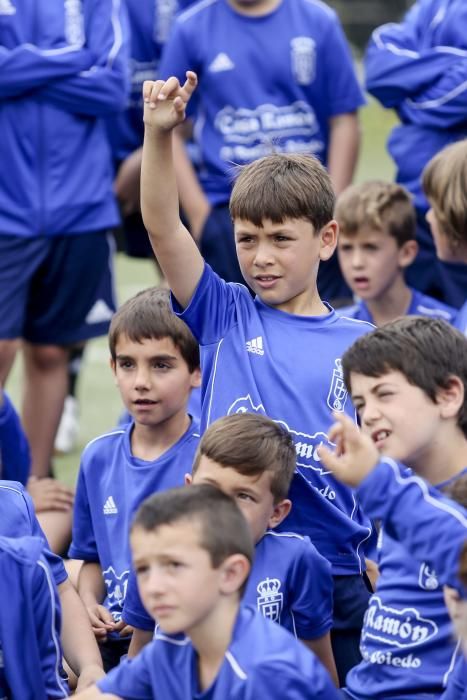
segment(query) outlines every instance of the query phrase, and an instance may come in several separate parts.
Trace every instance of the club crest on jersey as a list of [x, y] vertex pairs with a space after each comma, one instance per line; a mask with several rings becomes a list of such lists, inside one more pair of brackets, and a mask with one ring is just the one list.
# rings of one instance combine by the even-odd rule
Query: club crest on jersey
[[327, 399], [327, 405], [334, 411], [343, 412], [344, 410], [348, 395], [348, 392], [345, 386], [343, 375], [342, 362], [340, 358], [336, 358], [332, 376], [331, 383]]
[[420, 568], [419, 575], [419, 586], [423, 589], [429, 591], [436, 590], [439, 586], [439, 582], [436, 575], [435, 571], [429, 567], [426, 563], [423, 563]]
[[437, 634], [438, 628], [434, 621], [422, 617], [416, 608], [396, 609], [383, 605], [379, 597], [374, 595], [370, 600], [368, 609], [365, 615], [361, 639], [363, 645], [370, 639], [388, 645], [403, 648], [413, 647], [424, 643]]
[[102, 572], [106, 588], [108, 601], [109, 601], [109, 609], [115, 621], [118, 622], [122, 619], [122, 611], [127, 589], [129, 574], [129, 570], [124, 571], [120, 576], [115, 572], [114, 568], [111, 566]]
[[280, 591], [281, 585], [281, 581], [276, 578], [266, 578], [257, 585], [257, 590], [258, 594], [257, 603], [258, 610], [262, 613], [263, 616], [275, 622], [280, 623], [280, 621], [283, 605], [283, 595]]
[[311, 84], [315, 78], [316, 72], [316, 46], [315, 42], [312, 38], [305, 36], [294, 37], [290, 42], [291, 54], [291, 64], [293, 74], [298, 84], [306, 86]]

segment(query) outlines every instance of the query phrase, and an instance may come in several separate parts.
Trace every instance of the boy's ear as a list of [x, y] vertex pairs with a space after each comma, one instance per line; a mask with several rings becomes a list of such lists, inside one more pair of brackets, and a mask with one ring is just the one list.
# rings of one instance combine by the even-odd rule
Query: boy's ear
[[224, 560], [220, 566], [221, 570], [221, 577], [220, 586], [221, 592], [225, 595], [230, 595], [239, 590], [245, 581], [250, 571], [250, 563], [244, 555], [239, 553], [231, 555]]
[[193, 477], [191, 473], [186, 473], [184, 476], [184, 485], [187, 486], [191, 486], [193, 482]]
[[417, 241], [413, 240], [408, 240], [399, 248], [399, 252], [398, 256], [399, 260], [399, 265], [401, 268], [405, 268], [409, 266], [413, 262], [417, 255], [419, 248]]
[[197, 388], [201, 386], [201, 371], [199, 367], [192, 372], [191, 377], [191, 384], [192, 388]]
[[319, 233], [320, 241], [320, 259], [324, 261], [329, 259], [336, 249], [338, 237], [338, 230], [339, 230], [337, 221], [333, 219], [323, 226]]
[[465, 390], [463, 382], [457, 375], [451, 375], [448, 379], [446, 387], [438, 389], [436, 393], [436, 402], [440, 408], [441, 416], [446, 419], [453, 418], [457, 419], [457, 417], [464, 401], [464, 394]]
[[287, 516], [290, 512], [292, 505], [291, 501], [288, 499], [283, 499], [274, 505], [273, 513], [270, 518], [268, 522], [268, 528], [272, 529], [278, 526]]

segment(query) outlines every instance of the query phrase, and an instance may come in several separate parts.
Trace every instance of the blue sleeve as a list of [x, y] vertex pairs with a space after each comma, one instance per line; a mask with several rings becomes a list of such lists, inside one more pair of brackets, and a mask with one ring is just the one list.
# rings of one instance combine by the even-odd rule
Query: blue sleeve
[[446, 129], [463, 125], [467, 125], [467, 51], [463, 51], [463, 56], [449, 55], [449, 62], [442, 74], [412, 97], [405, 99], [399, 109], [399, 114], [402, 120], [420, 126], [432, 128]]
[[108, 673], [107, 676], [98, 682], [97, 686], [102, 693], [106, 693], [113, 694], [126, 700], [149, 700], [155, 697], [155, 689], [152, 688], [151, 682], [150, 669], [154, 662], [153, 657], [154, 652], [153, 645], [158, 642], [151, 642], [133, 659], [128, 659], [122, 662]]
[[51, 575], [46, 563], [39, 560], [34, 584], [33, 600], [35, 615], [35, 624], [41, 663], [42, 676], [48, 699], [63, 698], [69, 696], [67, 683], [60, 675], [62, 660], [62, 653], [60, 641], [60, 632], [61, 618], [58, 594]]
[[124, 621], [128, 624], [133, 626], [141, 630], [150, 631], [154, 631], [155, 627], [155, 620], [148, 614], [141, 601], [137, 584], [137, 579], [133, 569], [131, 569], [128, 582], [122, 616]]
[[241, 700], [256, 700], [264, 698], [283, 698], [289, 700], [342, 700], [342, 696], [333, 684], [327, 672], [314, 655], [309, 652], [311, 657], [306, 666], [297, 667], [277, 658], [271, 663], [261, 664], [248, 675], [245, 692]]
[[85, 18], [87, 45], [95, 57], [93, 64], [83, 71], [73, 77], [55, 81], [42, 89], [40, 94], [50, 102], [62, 109], [73, 113], [94, 116], [104, 116], [125, 108], [129, 88], [128, 53], [128, 36], [127, 21], [124, 3], [119, 0], [85, 0]]
[[93, 55], [90, 50], [73, 47], [56, 49], [41, 49], [29, 43], [26, 43], [10, 49], [0, 44], [0, 99], [19, 97], [28, 92], [38, 89], [52, 81], [67, 78], [90, 68], [93, 63]]
[[461, 654], [456, 663], [453, 673], [449, 676], [446, 690], [441, 697], [440, 700], [467, 700], [467, 659]]
[[84, 462], [82, 462], [79, 473], [74, 505], [72, 535], [72, 542], [70, 546], [68, 555], [70, 558], [81, 559], [85, 561], [99, 562], [99, 558], [96, 539], [91, 515], [85, 475]]
[[420, 51], [421, 36], [425, 22], [425, 9], [420, 1], [409, 12], [401, 24], [386, 24], [376, 29], [373, 33], [367, 48], [364, 63], [365, 67], [366, 89], [386, 107], [397, 108], [406, 98], [410, 98], [441, 78], [446, 70], [452, 65], [454, 55], [440, 52], [430, 48]]
[[29, 476], [30, 468], [30, 458], [29, 445], [18, 415], [9, 398], [6, 393], [3, 393], [3, 404], [0, 408], [0, 474], [2, 479], [17, 481], [25, 485]]
[[185, 321], [200, 345], [208, 345], [216, 342], [225, 335], [230, 328], [236, 323], [236, 300], [243, 289], [249, 295], [245, 288], [240, 285], [227, 283], [214, 272], [209, 265], [205, 264], [203, 273], [189, 305], [184, 310], [172, 295], [172, 304], [174, 312]]
[[44, 543], [42, 553], [52, 573], [56, 587], [65, 581], [68, 577], [62, 558], [51, 551], [48, 541], [45, 534], [42, 529], [35, 513], [34, 506], [31, 498], [27, 492], [23, 493], [29, 514], [31, 525], [31, 535], [40, 538]]
[[357, 494], [362, 507], [368, 516], [381, 519], [388, 535], [403, 543], [407, 550], [417, 559], [425, 562], [435, 569], [442, 583], [455, 581], [458, 569], [461, 550], [467, 537], [467, 513], [459, 506], [443, 496], [420, 477], [403, 472], [398, 464], [389, 458], [383, 458], [376, 467], [357, 489]]
[[324, 43], [326, 50], [324, 57], [324, 70], [327, 77], [326, 81], [328, 86], [327, 105], [328, 116], [332, 117], [355, 111], [366, 102], [356, 76], [352, 56], [346, 38], [337, 17], [332, 24], [328, 35]]
[[293, 572], [292, 579], [289, 583], [293, 597], [291, 606], [295, 622], [296, 632], [299, 639], [310, 640], [323, 636], [331, 629], [333, 620], [333, 582], [330, 563], [320, 555], [312, 543], [305, 537], [301, 555], [297, 560]]

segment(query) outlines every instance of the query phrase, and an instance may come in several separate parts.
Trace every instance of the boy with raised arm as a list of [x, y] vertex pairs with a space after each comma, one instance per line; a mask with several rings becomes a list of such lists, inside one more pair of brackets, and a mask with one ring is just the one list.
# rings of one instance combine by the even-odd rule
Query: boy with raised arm
[[144, 83], [146, 129], [142, 171], [142, 211], [155, 253], [172, 291], [174, 307], [200, 342], [203, 378], [201, 427], [203, 431], [217, 418], [239, 412], [264, 413], [290, 431], [297, 451], [297, 469], [289, 495], [295, 506], [282, 528], [308, 536], [321, 554], [332, 563], [335, 584], [333, 646], [340, 679], [351, 665], [359, 661], [358, 640], [369, 593], [364, 578], [363, 544], [371, 535], [370, 523], [362, 513], [350, 489], [341, 486], [321, 465], [315, 448], [326, 442], [331, 410], [354, 412], [342, 381], [341, 356], [348, 346], [373, 326], [359, 321], [342, 319], [318, 296], [316, 278], [320, 260], [328, 260], [336, 247], [337, 225], [333, 218], [334, 196], [331, 180], [323, 166], [311, 156], [280, 154], [267, 157], [245, 166], [235, 184], [230, 202], [238, 257], [245, 280], [257, 296], [253, 299], [245, 286], [225, 283], [204, 262], [196, 245], [179, 218], [178, 195], [173, 163], [171, 130], [183, 120], [186, 106], [196, 86], [196, 75], [190, 71], [183, 86], [175, 79]]
[[144, 502], [137, 514], [131, 532], [133, 559], [143, 602], [158, 623], [154, 640], [134, 659], [123, 662], [95, 687], [84, 692], [81, 700], [101, 699], [101, 692], [129, 700], [157, 698], [175, 700], [207, 699], [212, 700], [257, 700], [261, 698], [286, 698], [290, 700], [336, 700], [340, 697], [327, 673], [313, 654], [284, 630], [253, 608], [240, 605], [240, 598], [246, 583], [253, 555], [253, 542], [247, 522], [232, 499], [214, 486], [204, 484], [157, 494]]
[[187, 465], [191, 464], [199, 439], [198, 425], [187, 412], [187, 405], [192, 387], [199, 385], [199, 348], [187, 326], [170, 309], [167, 291], [153, 288], [141, 292], [123, 304], [112, 319], [109, 333], [110, 363], [123, 401], [133, 420], [126, 426], [95, 439], [84, 449], [78, 480], [70, 557], [84, 561], [79, 577], [78, 589], [89, 615], [101, 652], [106, 671], [119, 663], [120, 657], [128, 651], [131, 630], [121, 619], [131, 560], [128, 535], [132, 515], [143, 499], [151, 493], [183, 484]]
[[[379, 547], [380, 576], [366, 615], [361, 638], [362, 662], [348, 673], [345, 692], [350, 698], [361, 700], [380, 698], [439, 698], [448, 684], [455, 665], [457, 649], [449, 616], [443, 598], [443, 584], [451, 582], [467, 532], [467, 513], [461, 507], [443, 498], [437, 490], [451, 487], [467, 473], [467, 340], [456, 330], [443, 321], [417, 317], [407, 317], [386, 325], [358, 341], [344, 354], [343, 363], [345, 381], [360, 417], [363, 431], [371, 438], [371, 443], [357, 432], [344, 417], [339, 417], [330, 434], [336, 445], [336, 456], [324, 447], [319, 452], [326, 466], [352, 486], [360, 485], [357, 492], [369, 515], [382, 520]], [[428, 502], [435, 511], [427, 513], [423, 501]], [[449, 552], [447, 556], [436, 555], [437, 551]]]
[[[279, 425], [263, 415], [247, 413], [221, 417], [207, 429], [200, 442], [193, 465], [192, 474], [186, 474], [186, 483], [208, 483], [215, 486], [234, 499], [247, 520], [255, 543], [255, 557], [242, 603], [254, 606], [266, 617], [276, 622], [300, 639], [314, 652], [336, 681], [337, 677], [330, 640], [333, 588], [330, 565], [316, 550], [307, 537], [288, 532], [278, 533], [275, 529], [285, 518], [290, 511], [291, 503], [287, 496], [295, 468], [296, 454], [290, 434]], [[146, 641], [150, 641], [154, 628], [154, 620], [145, 610], [137, 593], [136, 581], [131, 575], [122, 617], [129, 624], [146, 631]], [[138, 635], [134, 636], [129, 654], [134, 656], [137, 650], [134, 645]]]

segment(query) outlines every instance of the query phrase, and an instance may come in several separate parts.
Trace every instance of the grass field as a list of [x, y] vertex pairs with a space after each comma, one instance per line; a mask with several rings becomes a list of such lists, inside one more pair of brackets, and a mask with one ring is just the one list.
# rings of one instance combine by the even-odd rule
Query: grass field
[[[79, 463], [80, 452], [88, 441], [112, 428], [115, 424], [122, 407], [109, 366], [107, 345], [105, 337], [89, 342], [86, 352], [85, 363], [81, 376], [79, 387], [79, 398], [81, 410], [81, 420], [79, 444], [73, 454], [55, 458], [56, 475], [69, 485], [74, 484]], [[395, 121], [392, 113], [384, 111], [373, 101], [361, 111], [362, 129], [362, 149], [357, 174], [358, 181], [374, 178], [393, 179], [393, 166], [385, 150], [385, 140]], [[121, 303], [140, 290], [157, 283], [156, 269], [150, 261], [141, 261], [130, 259], [119, 253], [116, 259], [116, 277], [118, 301]], [[21, 361], [18, 357], [7, 388], [15, 403], [19, 405], [21, 389]]]

